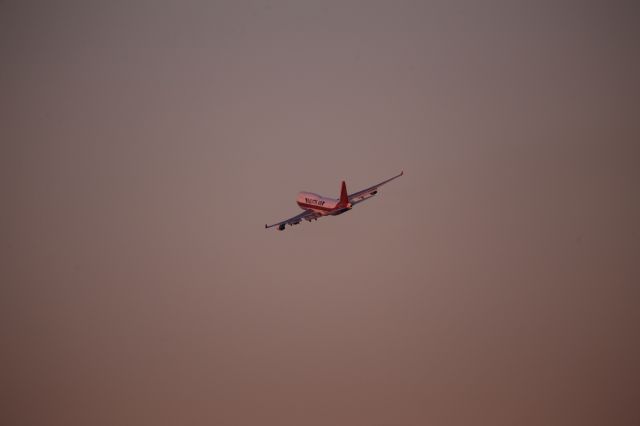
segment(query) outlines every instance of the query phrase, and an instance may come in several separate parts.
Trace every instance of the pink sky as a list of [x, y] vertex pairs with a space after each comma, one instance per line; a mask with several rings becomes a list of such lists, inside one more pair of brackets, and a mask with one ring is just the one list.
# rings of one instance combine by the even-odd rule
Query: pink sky
[[[301, 2], [52, 2], [4, 4], [0, 16], [0, 102], [1, 274], [0, 299], [2, 424], [24, 425], [570, 425], [639, 425], [640, 228], [639, 8], [616, 2]], [[346, 214], [278, 232], [262, 227], [300, 212], [294, 198], [301, 189], [337, 198], [343, 178], [352, 193], [402, 171], [406, 175], [382, 188], [379, 195]]]

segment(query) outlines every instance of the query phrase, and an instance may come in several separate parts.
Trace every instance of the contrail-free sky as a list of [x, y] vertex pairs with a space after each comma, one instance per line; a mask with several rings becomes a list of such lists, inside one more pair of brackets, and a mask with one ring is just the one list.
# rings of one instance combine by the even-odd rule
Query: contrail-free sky
[[[1, 423], [9, 425], [608, 425], [639, 425], [640, 226], [639, 8], [631, 2], [375, 2], [183, 2], [3, 2], [0, 15], [0, 185], [2, 196], [0, 215]], [[304, 190], [337, 197], [342, 179], [355, 191], [401, 171], [407, 172], [377, 197], [336, 218], [272, 233], [263, 224], [296, 213], [295, 193]]]

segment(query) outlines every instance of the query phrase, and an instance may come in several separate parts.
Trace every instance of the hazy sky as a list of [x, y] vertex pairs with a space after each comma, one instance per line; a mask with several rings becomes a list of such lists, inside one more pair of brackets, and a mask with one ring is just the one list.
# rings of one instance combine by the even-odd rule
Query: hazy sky
[[[0, 220], [0, 424], [13, 425], [638, 425], [640, 420], [640, 15], [635, 2], [398, 2], [245, 2], [9, 2], [0, 2]], [[301, 189], [336, 197], [343, 178], [351, 193], [402, 171], [405, 175], [347, 214], [277, 231], [263, 226], [299, 213], [294, 197]]]

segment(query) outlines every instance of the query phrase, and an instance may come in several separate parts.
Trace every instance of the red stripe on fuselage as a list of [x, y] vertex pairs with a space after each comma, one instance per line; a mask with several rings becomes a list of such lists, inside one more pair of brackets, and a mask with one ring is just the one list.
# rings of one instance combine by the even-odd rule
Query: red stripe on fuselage
[[335, 210], [335, 207], [333, 208], [304, 203], [298, 201], [297, 203], [301, 208], [306, 209], [318, 210], [328, 212]]

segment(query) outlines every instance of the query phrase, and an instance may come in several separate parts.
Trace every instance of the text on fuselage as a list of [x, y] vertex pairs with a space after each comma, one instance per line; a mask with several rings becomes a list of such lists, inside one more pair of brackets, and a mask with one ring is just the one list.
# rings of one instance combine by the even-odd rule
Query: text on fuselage
[[311, 198], [306, 198], [305, 196], [305, 202], [308, 204], [323, 206], [325, 203], [326, 202], [322, 200], [318, 200]]

